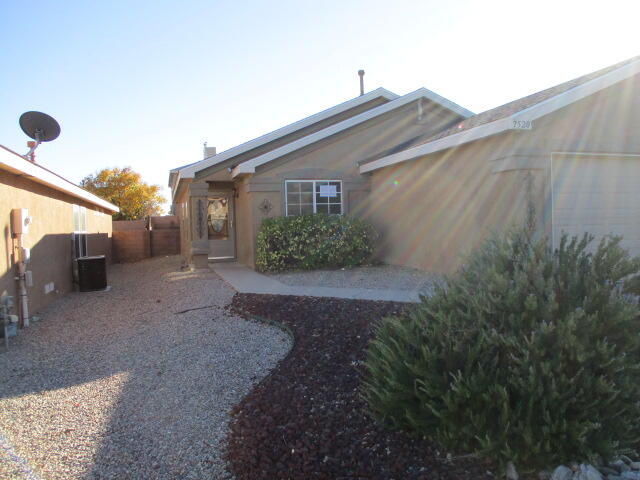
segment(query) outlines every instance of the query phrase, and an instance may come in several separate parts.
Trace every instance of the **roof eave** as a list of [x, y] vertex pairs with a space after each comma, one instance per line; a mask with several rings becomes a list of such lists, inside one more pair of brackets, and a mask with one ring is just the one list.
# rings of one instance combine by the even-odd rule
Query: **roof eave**
[[303, 119], [231, 148], [214, 156], [206, 158], [193, 164], [178, 169], [182, 178], [194, 178], [196, 173], [217, 164], [230, 159], [245, 152], [274, 140], [282, 137], [337, 114], [368, 102], [377, 98], [384, 98], [390, 101], [400, 97], [398, 95], [383, 88], [378, 88], [363, 95], [349, 100], [307, 117]]
[[[575, 87], [511, 115], [507, 117], [429, 142], [382, 158], [360, 166], [360, 173], [365, 173], [389, 166], [421, 157], [509, 130], [529, 130], [533, 128], [533, 122], [538, 119], [615, 84], [640, 73], [640, 60], [633, 62]], [[525, 127], [521, 127], [524, 123]]]
[[32, 162], [21, 155], [4, 146], [0, 145], [0, 168], [1, 168], [15, 175], [18, 175], [51, 188], [105, 209], [112, 212], [116, 213], [120, 211], [118, 207], [78, 186], [42, 166]]
[[534, 105], [514, 114], [513, 117], [518, 120], [530, 120], [532, 121], [598, 92], [599, 91], [640, 73], [640, 59], [575, 87]]
[[508, 117], [445, 137], [373, 161], [362, 165], [359, 168], [360, 173], [367, 173], [382, 168], [428, 155], [433, 153], [464, 144], [486, 137], [498, 134], [510, 129], [513, 124], [512, 118]]
[[[343, 131], [418, 100], [425, 97], [466, 118], [471, 112], [449, 101], [425, 88], [421, 88], [415, 91], [384, 104], [321, 130], [254, 158], [246, 161], [234, 168], [232, 172], [232, 178], [244, 173], [254, 173], [257, 167], [277, 159]], [[453, 105], [457, 106], [457, 111], [451, 110]]]

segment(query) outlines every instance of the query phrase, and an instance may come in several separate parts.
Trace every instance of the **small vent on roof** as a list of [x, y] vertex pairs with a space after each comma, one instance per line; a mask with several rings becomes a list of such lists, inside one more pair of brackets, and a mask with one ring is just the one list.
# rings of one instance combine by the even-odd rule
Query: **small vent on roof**
[[365, 71], [361, 69], [361, 70], [358, 71], [358, 74], [360, 78], [360, 96], [364, 95], [364, 82], [363, 78], [365, 73]]

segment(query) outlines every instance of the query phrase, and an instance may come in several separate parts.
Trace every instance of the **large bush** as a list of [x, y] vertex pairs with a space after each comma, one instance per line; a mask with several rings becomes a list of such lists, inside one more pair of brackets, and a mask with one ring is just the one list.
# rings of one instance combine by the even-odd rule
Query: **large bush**
[[293, 217], [277, 217], [263, 219], [257, 238], [256, 268], [262, 271], [280, 271], [290, 269], [310, 269], [361, 265], [370, 259], [376, 235], [371, 226], [363, 221], [353, 217], [321, 214], [309, 214]]
[[382, 320], [369, 347], [366, 363], [368, 374], [362, 388], [372, 415], [389, 426], [422, 435], [453, 452], [474, 452], [504, 464], [511, 459], [522, 469], [554, 466], [563, 462], [602, 457], [606, 459], [637, 444], [640, 433], [640, 327], [638, 308], [622, 288], [637, 290], [626, 279], [639, 272], [640, 263], [620, 247], [620, 238], [605, 239], [590, 253], [591, 238], [563, 238], [557, 251], [552, 251], [546, 240], [532, 242], [524, 231], [489, 239], [432, 298], [424, 298], [415, 310], [401, 317]]

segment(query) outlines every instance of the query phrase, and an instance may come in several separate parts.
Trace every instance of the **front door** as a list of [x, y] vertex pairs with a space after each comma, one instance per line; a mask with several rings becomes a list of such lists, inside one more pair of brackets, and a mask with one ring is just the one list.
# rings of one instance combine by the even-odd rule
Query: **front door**
[[234, 219], [233, 196], [232, 192], [223, 192], [210, 195], [208, 198], [207, 217], [207, 222], [209, 245], [209, 259], [214, 260], [223, 260], [235, 258], [235, 238]]

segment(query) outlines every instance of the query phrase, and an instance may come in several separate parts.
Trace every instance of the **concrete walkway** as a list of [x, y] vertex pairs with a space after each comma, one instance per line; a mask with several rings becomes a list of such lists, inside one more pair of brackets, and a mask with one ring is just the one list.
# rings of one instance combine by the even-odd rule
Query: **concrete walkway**
[[416, 291], [384, 289], [343, 288], [312, 286], [292, 286], [286, 285], [274, 279], [261, 274], [241, 264], [235, 263], [215, 263], [210, 266], [220, 277], [240, 293], [247, 293], [304, 296], [341, 298], [367, 300], [391, 301], [413, 303], [419, 302], [419, 295]]

